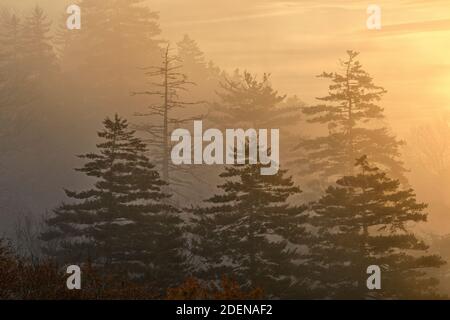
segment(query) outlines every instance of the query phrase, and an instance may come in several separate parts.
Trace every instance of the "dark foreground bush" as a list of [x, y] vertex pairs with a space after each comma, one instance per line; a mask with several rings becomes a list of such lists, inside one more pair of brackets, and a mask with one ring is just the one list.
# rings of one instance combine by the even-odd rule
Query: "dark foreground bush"
[[111, 274], [99, 268], [95, 268], [88, 262], [80, 266], [82, 270], [82, 290], [69, 290], [66, 285], [67, 276], [65, 266], [59, 266], [50, 260], [30, 261], [15, 254], [11, 245], [0, 239], [0, 300], [65, 300], [74, 299], [97, 300], [106, 300], [123, 299], [127, 300], [158, 299], [180, 300], [207, 299], [262, 299], [262, 290], [254, 289], [246, 291], [241, 290], [239, 284], [224, 276], [219, 284], [206, 283], [194, 278], [189, 278], [179, 286], [167, 289], [165, 295], [157, 294], [161, 290], [141, 281], [134, 281], [121, 275]]

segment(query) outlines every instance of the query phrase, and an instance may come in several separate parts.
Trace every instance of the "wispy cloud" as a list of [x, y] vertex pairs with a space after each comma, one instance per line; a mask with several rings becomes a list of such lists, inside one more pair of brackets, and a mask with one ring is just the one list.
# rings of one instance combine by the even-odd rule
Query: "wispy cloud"
[[415, 22], [398, 24], [384, 25], [383, 26], [381, 31], [374, 32], [365, 30], [363, 33], [366, 35], [370, 32], [373, 35], [381, 37], [386, 37], [412, 34], [432, 32], [450, 31], [450, 19], [444, 19], [442, 20], [420, 21]]
[[250, 14], [237, 15], [231, 16], [222, 17], [207, 19], [201, 19], [181, 21], [176, 22], [172, 22], [171, 25], [202, 24], [224, 23], [249, 20], [256, 19], [272, 17], [281, 16], [291, 15], [299, 13], [291, 10], [280, 10], [273, 12], [269, 12]]

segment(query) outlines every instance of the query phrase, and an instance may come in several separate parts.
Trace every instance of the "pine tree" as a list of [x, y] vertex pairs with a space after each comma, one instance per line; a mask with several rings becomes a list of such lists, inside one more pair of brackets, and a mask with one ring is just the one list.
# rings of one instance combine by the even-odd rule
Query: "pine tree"
[[183, 39], [177, 43], [178, 55], [183, 65], [183, 67], [187, 74], [191, 75], [191, 77], [194, 75], [200, 76], [205, 75], [207, 66], [205, 59], [204, 54], [200, 49], [197, 44], [195, 40], [191, 39], [188, 35], [184, 35]]
[[146, 65], [150, 61], [154, 64], [158, 64], [160, 60], [159, 37], [161, 32], [158, 21], [159, 17], [158, 13], [154, 12], [146, 5], [144, 0], [82, 0], [79, 4], [82, 9], [82, 23], [81, 30], [64, 30], [60, 33], [58, 41], [61, 55], [63, 70], [69, 73], [71, 79], [79, 80], [70, 86], [79, 86], [79, 90], [84, 94], [84, 99], [78, 104], [90, 104], [95, 103], [110, 110], [112, 106], [119, 108], [130, 103], [129, 92], [144, 81], [142, 73], [139, 68]]
[[227, 78], [221, 85], [221, 90], [217, 92], [220, 99], [218, 103], [214, 104], [212, 108], [211, 120], [224, 126], [248, 128], [274, 128], [285, 127], [297, 121], [295, 115], [300, 109], [295, 106], [280, 108], [280, 103], [284, 100], [286, 96], [281, 96], [272, 86], [270, 82], [270, 75], [264, 74], [261, 80], [247, 71], [241, 73], [237, 70], [231, 79]]
[[[26, 67], [24, 63], [24, 52], [23, 25], [21, 20], [17, 15], [6, 10], [0, 12], [0, 125], [0, 138], [8, 138], [9, 141], [23, 129], [24, 124], [22, 120], [26, 116], [27, 106], [34, 100], [35, 94], [30, 77], [30, 72]], [[3, 145], [3, 153], [8, 149], [5, 143]]]
[[1, 12], [0, 19], [0, 97], [0, 107], [3, 114], [7, 108], [15, 104], [16, 96], [13, 92], [17, 84], [16, 77], [18, 77], [18, 72], [14, 72], [19, 68], [20, 62], [19, 58], [20, 50], [20, 32], [21, 28], [20, 19], [15, 15], [5, 10]]
[[223, 81], [223, 75], [220, 69], [214, 65], [212, 61], [207, 62], [205, 55], [200, 48], [195, 40], [191, 39], [188, 35], [184, 35], [183, 39], [177, 43], [177, 56], [182, 66], [179, 70], [183, 73], [186, 74], [189, 79], [197, 85], [191, 88], [189, 92], [190, 97], [198, 100], [213, 101], [216, 97], [216, 92], [219, 87], [220, 82]]
[[[338, 179], [335, 186], [330, 186], [322, 197], [311, 206], [315, 214], [314, 223], [318, 229], [318, 238], [312, 252], [312, 267], [317, 271], [317, 279], [326, 293], [321, 297], [362, 299], [369, 298], [427, 298], [435, 296], [437, 280], [427, 277], [427, 268], [437, 268], [444, 263], [439, 256], [426, 254], [427, 245], [409, 229], [411, 223], [425, 222], [427, 215], [424, 211], [427, 205], [417, 202], [413, 189], [405, 190], [401, 189], [399, 180], [390, 179], [386, 173], [368, 164], [366, 155], [357, 160], [355, 174]], [[366, 283], [369, 276], [366, 272], [369, 265], [378, 265], [381, 269], [381, 290], [368, 290]]]
[[332, 83], [329, 87], [329, 95], [317, 99], [323, 103], [303, 108], [304, 114], [308, 116], [308, 122], [327, 126], [327, 135], [318, 137], [302, 139], [298, 145], [295, 163], [304, 177], [310, 173], [314, 181], [319, 181], [326, 186], [340, 176], [352, 173], [354, 160], [363, 155], [369, 156], [374, 163], [405, 183], [403, 163], [400, 159], [400, 148], [403, 143], [390, 134], [388, 128], [381, 122], [384, 118], [383, 109], [378, 104], [386, 90], [374, 84], [372, 77], [365, 71], [357, 58], [359, 53], [349, 50], [347, 60], [341, 63], [344, 72], [322, 73], [319, 77], [329, 79]]
[[259, 287], [263, 289], [266, 296], [279, 297], [301, 297], [307, 289], [301, 288], [304, 266], [294, 263], [300, 256], [297, 245], [305, 244], [307, 237], [304, 225], [306, 218], [303, 207], [288, 205], [287, 198], [300, 192], [299, 188], [295, 186], [290, 177], [285, 177], [286, 171], [280, 171], [274, 176], [265, 176], [260, 174], [261, 165], [247, 165], [228, 166], [220, 176], [226, 180], [223, 184], [218, 186], [223, 192], [207, 200], [210, 206], [194, 210], [196, 219], [194, 230], [195, 238], [193, 249], [194, 256], [199, 256], [198, 269], [211, 279], [218, 279], [225, 275], [235, 279], [246, 288]]
[[17, 15], [6, 10], [0, 12], [0, 58], [2, 69], [2, 75], [1, 79], [4, 80], [9, 76], [17, 77], [21, 60], [23, 43], [22, 34], [22, 24], [21, 19]]
[[122, 272], [143, 277], [157, 284], [162, 288], [176, 284], [177, 279], [183, 278], [184, 263], [181, 253], [183, 240], [179, 226], [181, 222], [177, 214], [177, 209], [164, 202], [170, 196], [160, 190], [165, 184], [145, 154], [147, 150], [144, 143], [129, 130], [127, 121], [117, 116], [113, 119], [107, 118], [104, 122], [104, 129], [97, 134], [103, 141], [97, 145], [99, 152], [80, 156], [88, 161], [83, 167], [77, 170], [96, 180], [94, 187], [88, 190], [79, 192], [66, 191], [67, 196], [76, 202], [69, 204], [65, 203], [55, 210], [54, 216], [47, 220], [50, 230], [43, 234], [43, 239], [47, 241], [56, 240], [57, 246], [53, 249], [49, 245], [48, 253], [68, 263], [84, 262], [90, 259], [93, 263], [105, 267], [106, 272]]
[[296, 129], [301, 111], [301, 104], [291, 99], [286, 99], [286, 95], [280, 95], [273, 87], [271, 83], [269, 74], [264, 74], [261, 79], [254, 75], [246, 71], [242, 73], [236, 69], [232, 77], [227, 76], [220, 84], [220, 89], [216, 92], [219, 98], [218, 102], [212, 104], [208, 119], [216, 126], [223, 128], [239, 128], [248, 129], [250, 128], [261, 129], [265, 128], [280, 129], [280, 134], [283, 138], [280, 142], [281, 157], [283, 166], [288, 164], [289, 156], [287, 150], [291, 150], [297, 142], [292, 134]]
[[51, 27], [51, 23], [41, 7], [37, 6], [32, 10], [30, 15], [26, 17], [23, 30], [23, 41], [24, 63], [36, 83], [44, 83], [49, 80], [49, 78], [53, 76], [57, 70], [57, 60], [52, 43], [52, 39], [50, 35]]

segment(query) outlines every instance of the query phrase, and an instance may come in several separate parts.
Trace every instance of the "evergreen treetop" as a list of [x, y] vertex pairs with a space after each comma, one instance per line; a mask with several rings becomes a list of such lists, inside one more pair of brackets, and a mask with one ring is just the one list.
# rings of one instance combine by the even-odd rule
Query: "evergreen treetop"
[[294, 162], [300, 170], [303, 175], [311, 175], [315, 180], [320, 179], [325, 186], [343, 175], [352, 175], [354, 159], [367, 155], [377, 165], [405, 183], [406, 179], [404, 176], [405, 170], [401, 159], [400, 148], [404, 143], [396, 139], [382, 121], [384, 117], [383, 110], [378, 104], [386, 90], [374, 83], [373, 79], [363, 68], [357, 58], [359, 53], [352, 51], [348, 51], [346, 60], [341, 62], [342, 72], [323, 73], [319, 77], [328, 79], [332, 82], [329, 86], [329, 92], [327, 96], [318, 98], [321, 103], [317, 105], [304, 107], [303, 111], [309, 122], [326, 126], [327, 133], [322, 136], [302, 138], [296, 149], [300, 154]]
[[299, 111], [299, 107], [280, 107], [281, 102], [286, 98], [280, 94], [272, 87], [269, 74], [264, 74], [261, 79], [245, 70], [242, 74], [238, 72], [231, 78], [227, 78], [221, 83], [221, 87], [217, 94], [220, 99], [218, 103], [214, 104], [212, 108], [211, 120], [224, 126], [238, 126], [244, 128], [272, 128], [285, 127], [296, 121], [295, 113]]

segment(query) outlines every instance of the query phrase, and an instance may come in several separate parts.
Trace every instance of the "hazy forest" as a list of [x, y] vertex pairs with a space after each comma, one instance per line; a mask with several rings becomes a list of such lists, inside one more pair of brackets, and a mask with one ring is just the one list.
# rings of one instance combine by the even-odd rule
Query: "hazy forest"
[[[397, 102], [395, 93], [415, 90], [383, 83], [377, 74], [384, 72], [372, 62], [378, 56], [365, 46], [349, 46], [342, 50], [331, 44], [325, 55], [327, 63], [313, 68], [300, 60], [288, 68], [303, 81], [284, 88], [276, 74], [285, 70], [260, 61], [258, 68], [240, 63], [231, 46], [224, 45], [219, 62], [214, 61], [182, 24], [171, 23], [170, 37], [166, 37], [163, 13], [148, 0], [78, 0], [82, 12], [81, 30], [68, 30], [66, 11], [56, 11], [48, 1], [17, 6], [12, 1], [0, 0], [0, 299], [250, 299], [267, 298], [312, 299], [446, 299], [450, 293], [450, 206], [448, 194], [450, 179], [450, 114], [443, 108], [413, 122], [390, 121]], [[202, 120], [204, 128], [280, 129], [280, 170], [274, 175], [260, 175], [261, 164], [211, 165], [174, 165], [171, 160], [171, 133], [178, 128], [192, 129], [194, 120]], [[65, 282], [67, 265], [79, 265], [83, 272], [82, 290], [68, 291]], [[368, 265], [381, 266], [382, 289], [367, 290]], [[382, 60], [383, 70], [396, 69], [396, 60]], [[402, 78], [401, 72], [386, 74]], [[319, 84], [316, 92], [310, 83]], [[229, 57], [225, 67], [220, 62]]]

